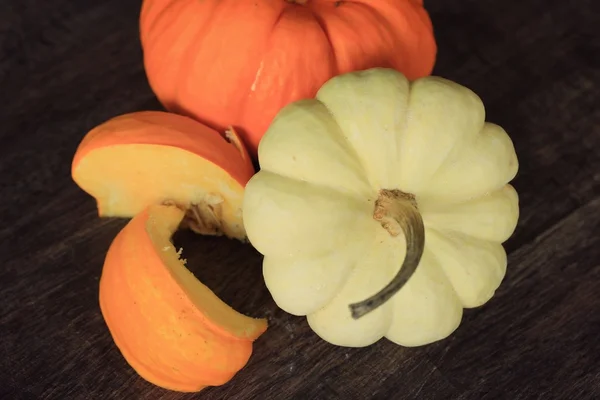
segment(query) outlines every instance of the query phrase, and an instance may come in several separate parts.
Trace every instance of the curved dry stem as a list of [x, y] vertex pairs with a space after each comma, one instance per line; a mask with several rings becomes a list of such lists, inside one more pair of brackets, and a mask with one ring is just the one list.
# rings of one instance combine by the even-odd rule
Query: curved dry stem
[[425, 238], [424, 224], [416, 204], [414, 196], [397, 190], [391, 190], [383, 189], [375, 204], [374, 219], [380, 221], [382, 226], [394, 237], [403, 232], [406, 240], [406, 256], [400, 269], [392, 281], [377, 293], [365, 300], [349, 305], [353, 319], [357, 319], [380, 307], [399, 291], [408, 281], [416, 270], [424, 250]]

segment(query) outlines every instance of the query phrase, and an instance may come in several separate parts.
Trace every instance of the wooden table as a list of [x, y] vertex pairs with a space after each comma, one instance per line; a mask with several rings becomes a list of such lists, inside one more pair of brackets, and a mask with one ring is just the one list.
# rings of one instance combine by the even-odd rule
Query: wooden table
[[99, 2], [79, 0], [4, 0], [0, 6], [0, 181], [1, 185], [0, 232], [0, 399], [258, 399], [263, 400], [296, 399], [600, 399], [600, 39], [598, 33], [600, 10], [597, 0], [552, 1], [542, 0], [507, 1], [503, 0], [425, 1], [434, 23], [439, 44], [439, 57], [435, 73], [469, 86], [485, 100], [488, 120], [501, 124], [512, 136], [520, 161], [520, 171], [514, 183], [520, 194], [522, 216], [514, 237], [506, 244], [510, 261], [506, 278], [493, 300], [480, 309], [466, 311], [461, 327], [449, 339], [421, 348], [402, 348], [385, 341], [363, 349], [336, 348], [320, 340], [310, 331], [304, 319], [289, 316], [275, 307], [261, 279], [261, 257], [250, 246], [182, 233], [175, 240], [186, 249], [189, 267], [229, 304], [243, 312], [269, 316], [271, 328], [257, 343], [249, 365], [227, 385], [188, 395], [165, 391], [142, 380], [125, 362], [112, 341], [98, 308], [98, 283], [105, 251], [125, 221], [97, 219], [94, 202], [70, 180], [70, 161], [80, 138], [93, 126], [124, 112], [161, 108], [148, 86], [142, 65], [138, 33], [139, 0], [106, 0]]

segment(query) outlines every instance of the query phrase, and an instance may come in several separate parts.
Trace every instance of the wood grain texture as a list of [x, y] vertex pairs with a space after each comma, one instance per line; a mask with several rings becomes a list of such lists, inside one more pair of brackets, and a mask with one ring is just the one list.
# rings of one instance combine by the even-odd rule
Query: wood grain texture
[[249, 246], [218, 238], [203, 238], [184, 232], [177, 234], [175, 243], [184, 247], [190, 268], [229, 304], [243, 312], [269, 318], [271, 327], [257, 342], [249, 365], [227, 385], [184, 396], [152, 386], [135, 374], [116, 349], [101, 316], [97, 299], [99, 278], [105, 251], [125, 221], [97, 219], [94, 202], [74, 185], [69, 176], [71, 159], [80, 138], [93, 126], [124, 112], [161, 108], [149, 88], [142, 68], [137, 26], [140, 0], [106, 0], [98, 3], [81, 0], [5, 0], [0, 3], [0, 201], [0, 399], [270, 399], [478, 399], [600, 399], [600, 109], [600, 36], [600, 4], [595, 0], [556, 1], [526, 0], [515, 2], [500, 0], [425, 0], [434, 22], [440, 50], [435, 73], [473, 88], [487, 104], [487, 119], [505, 127], [514, 141], [521, 165], [515, 185], [520, 195], [522, 215], [516, 233], [507, 243], [509, 265], [506, 279], [494, 299], [480, 309], [467, 311], [459, 330], [447, 340], [422, 348], [404, 349], [383, 341], [364, 349], [336, 348], [316, 338], [302, 318], [291, 317], [276, 308], [261, 279], [260, 256]]

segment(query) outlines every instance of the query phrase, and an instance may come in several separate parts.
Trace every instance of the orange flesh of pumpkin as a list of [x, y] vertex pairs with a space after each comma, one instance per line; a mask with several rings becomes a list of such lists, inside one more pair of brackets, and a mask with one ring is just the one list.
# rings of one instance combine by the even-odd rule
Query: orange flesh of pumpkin
[[241, 239], [245, 237], [241, 213], [244, 186], [255, 171], [244, 148], [234, 143], [240, 139], [232, 135], [232, 144], [217, 132], [189, 118], [162, 112], [139, 112], [114, 118], [90, 131], [82, 141], [74, 157], [72, 168], [72, 178], [81, 188], [96, 199], [99, 215], [109, 217], [132, 217], [149, 205], [165, 202], [173, 202], [186, 209], [192, 204], [221, 203], [221, 229], [227, 236]]
[[197, 391], [206, 386], [220, 385], [231, 379], [247, 362], [252, 352], [252, 342], [267, 329], [267, 320], [250, 318], [237, 312], [222, 301], [185, 267], [171, 241], [172, 236], [184, 216], [184, 212], [173, 206], [154, 205], [146, 209], [132, 219], [117, 236], [111, 245], [107, 254], [100, 282], [100, 307], [114, 341], [129, 364], [147, 381], [167, 389], [185, 392]]

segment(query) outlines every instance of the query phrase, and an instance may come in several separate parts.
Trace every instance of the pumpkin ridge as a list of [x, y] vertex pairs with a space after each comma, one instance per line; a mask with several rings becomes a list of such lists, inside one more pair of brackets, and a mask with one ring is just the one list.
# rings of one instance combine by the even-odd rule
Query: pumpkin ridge
[[[171, 111], [182, 112], [173, 106], [179, 102], [179, 97], [178, 92], [180, 91], [182, 72], [188, 64], [182, 63], [177, 67], [177, 85], [172, 85], [165, 91], [165, 86], [160, 84], [158, 92], [155, 86], [156, 84], [154, 79], [150, 79], [154, 73], [147, 66], [157, 64], [154, 60], [157, 48], [163, 50], [162, 36], [166, 34], [158, 28], [162, 24], [167, 25], [166, 30], [177, 30], [181, 25], [180, 17], [175, 23], [169, 24], [169, 20], [165, 20], [170, 14], [178, 14], [174, 9], [179, 6], [178, 12], [183, 15], [189, 6], [184, 2], [180, 2], [169, 0], [165, 0], [167, 3], [151, 20], [150, 26], [146, 27], [146, 20], [140, 20], [141, 25], [140, 30], [141, 45], [144, 52], [143, 57], [146, 74], [152, 90], [160, 96], [171, 97], [171, 102], [164, 103], [165, 108]], [[150, 3], [156, 7], [160, 1], [151, 2], [148, 0], [143, 0], [142, 11], [144, 11], [146, 3]], [[188, 56], [189, 50], [187, 52], [183, 52], [178, 56], [184, 59]], [[176, 33], [174, 42], [181, 40], [180, 35]], [[151, 6], [148, 6], [146, 13], [150, 13]], [[153, 47], [148, 47], [151, 43]], [[190, 25], [189, 21], [186, 26]], [[151, 35], [154, 31], [154, 36]]]
[[[430, 181], [433, 180], [436, 175], [446, 167], [446, 163], [451, 159], [455, 152], [461, 153], [463, 149], [475, 143], [483, 133], [483, 129], [486, 123], [484, 120], [476, 133], [470, 135], [466, 134], [457, 140], [454, 140], [451, 146], [441, 160], [436, 168], [429, 177]], [[415, 91], [413, 87], [414, 82], [411, 82], [409, 88], [409, 94], [407, 104], [407, 110], [411, 109], [410, 105]], [[438, 79], [435, 77], [429, 77], [428, 80]], [[406, 129], [405, 134], [408, 134], [408, 128], [406, 125]], [[408, 123], [408, 118], [406, 120]]]
[[[183, 56], [183, 61], [179, 63], [178, 67], [179, 71], [178, 76], [178, 83], [173, 94], [173, 103], [178, 104], [177, 109], [182, 113], [192, 116], [193, 114], [179, 104], [182, 104], [181, 97], [182, 90], [187, 89], [185, 78], [191, 76], [191, 71], [194, 65], [193, 61], [198, 51], [204, 43], [204, 38], [209, 26], [212, 26], [212, 21], [208, 20], [197, 31], [194, 37], [193, 44], [188, 48]], [[200, 121], [206, 124], [214, 129], [219, 130], [222, 128], [217, 125], [213, 121], [209, 121], [204, 118]], [[212, 11], [219, 6], [214, 6]], [[170, 107], [174, 107], [172, 104]]]
[[143, 43], [146, 43], [147, 34], [154, 31], [156, 27], [165, 14], [172, 11], [170, 9], [178, 4], [180, 4], [183, 8], [184, 4], [170, 1], [165, 7], [152, 15], [151, 11], [152, 12], [158, 3], [158, 1], [143, 1], [142, 4], [139, 21], [140, 34], [145, 37], [141, 40], [143, 47]]
[[[360, 155], [359, 151], [349, 139], [340, 125], [337, 117], [328, 106], [326, 102], [320, 100], [317, 92], [316, 96], [316, 100], [320, 102], [325, 108], [335, 123], [338, 129], [337, 130], [340, 134], [343, 139], [345, 149], [357, 160], [359, 166], [364, 173], [363, 177], [368, 185], [375, 190], [377, 190], [376, 185], [371, 180], [366, 172], [368, 170], [366, 166], [365, 161]], [[332, 82], [335, 78], [335, 77], [331, 79]], [[328, 84], [327, 81], [324, 86]]]
[[[431, 232], [430, 236], [432, 236], [436, 242], [441, 242], [450, 247], [456, 247], [455, 242], [455, 238], [476, 242], [480, 245], [473, 247], [478, 248], [482, 248], [486, 245], [493, 246], [499, 246], [504, 252], [504, 265], [500, 273], [496, 272], [494, 278], [496, 281], [495, 287], [491, 292], [487, 292], [487, 296], [478, 295], [478, 304], [471, 304], [465, 300], [464, 296], [459, 293], [459, 289], [455, 286], [456, 278], [451, 278], [447, 264], [443, 260], [445, 257], [440, 256], [441, 249], [431, 246], [429, 251], [438, 262], [441, 270], [444, 276], [448, 281], [456, 293], [458, 299], [461, 303], [463, 308], [475, 308], [488, 301], [500, 285], [506, 273], [507, 260], [506, 253], [501, 244], [495, 241], [484, 239], [471, 235], [466, 234], [462, 232], [451, 230], [445, 231], [438, 228], [428, 228]], [[490, 270], [489, 265], [483, 265], [486, 271]], [[474, 279], [469, 272], [467, 274], [470, 278]], [[490, 272], [494, 275], [494, 270]], [[484, 298], [483, 302], [480, 298]]]
[[[254, 100], [251, 95], [255, 91], [251, 88], [256, 84], [260, 85], [257, 80], [257, 76], [260, 72], [261, 75], [269, 74], [262, 71], [264, 63], [265, 55], [272, 46], [271, 43], [274, 36], [273, 33], [284, 16], [286, 8], [286, 6], [282, 5], [278, 13], [276, 18], [272, 21], [270, 29], [266, 40], [263, 44], [263, 50], [261, 56], [257, 58], [255, 64], [251, 69], [255, 72], [252, 78], [247, 83], [249, 84], [242, 91], [249, 94], [240, 103], [235, 114], [235, 121], [244, 121], [243, 126], [247, 125], [246, 120], [247, 122], [248, 109], [249, 105], [253, 103]], [[249, 139], [246, 136], [246, 129], [240, 129], [245, 133], [243, 141], [246, 145]]]
[[[464, 136], [461, 140], [457, 140], [453, 141], [452, 146], [448, 150], [441, 161], [439, 162], [437, 167], [430, 176], [429, 179], [431, 181], [435, 175], [439, 172], [446, 163], [457, 147], [457, 143], [461, 141], [466, 139]], [[405, 135], [410, 135], [408, 123], [411, 112], [410, 113], [412, 101], [416, 90], [414, 90], [414, 82], [409, 82], [409, 88], [407, 102], [407, 117], [405, 120], [405, 125], [403, 126]], [[434, 77], [429, 77], [428, 80], [437, 79]]]
[[[309, 146], [303, 146], [303, 152], [299, 152], [297, 156], [292, 158], [286, 165], [276, 164], [277, 161], [263, 158], [261, 168], [290, 179], [298, 181], [308, 180], [312, 185], [325, 187], [337, 190], [340, 193], [346, 194], [351, 197], [370, 198], [374, 201], [377, 189], [370, 181], [360, 160], [336, 123], [323, 103], [314, 102], [323, 109], [325, 118], [329, 119], [329, 124], [336, 127], [321, 136], [322, 144], [337, 149], [347, 156], [342, 159], [334, 161], [320, 150], [316, 150], [314, 154]], [[348, 172], [343, 176], [338, 176], [337, 179], [320, 179], [312, 173], [306, 174], [298, 174], [303, 165], [311, 165], [318, 164], [325, 170], [329, 168], [336, 168], [341, 165], [345, 165], [343, 171]], [[269, 141], [270, 135], [266, 134], [263, 144], [263, 153], [273, 147]], [[320, 176], [324, 178], [330, 177], [332, 175], [315, 172]], [[289, 146], [282, 146], [281, 151], [291, 150]], [[299, 136], [289, 140], [295, 141]], [[310, 143], [308, 140], [303, 143]]]
[[[417, 79], [422, 76], [429, 76], [433, 70], [435, 62], [431, 62], [429, 68], [426, 73], [412, 74], [413, 69], [420, 71], [423, 69], [414, 66], [416, 64], [421, 66], [422, 62], [409, 56], [412, 52], [412, 47], [417, 47], [429, 49], [430, 45], [434, 47], [434, 59], [437, 52], [435, 40], [430, 40], [433, 35], [433, 25], [429, 17], [427, 12], [423, 7], [422, 2], [415, 4], [414, 0], [405, 0], [397, 1], [397, 6], [391, 6], [389, 1], [358, 0], [354, 3], [362, 6], [371, 12], [376, 16], [382, 16], [379, 21], [384, 21], [389, 31], [394, 33], [393, 40], [402, 42], [402, 50], [405, 54], [400, 63], [391, 63], [388, 67], [399, 70], [411, 80]], [[398, 31], [392, 28], [398, 25], [393, 17], [397, 15], [401, 15], [404, 25], [412, 27], [410, 30], [413, 34], [410, 40], [406, 40], [407, 31], [403, 30], [399, 36]], [[417, 39], [421, 46], [411, 46], [412, 40]], [[427, 30], [431, 37], [423, 37], [422, 30]], [[416, 16], [422, 25], [415, 28], [419, 24], [411, 19]], [[429, 51], [422, 51], [421, 54], [427, 55]], [[394, 13], [391, 17], [386, 11], [390, 11]], [[366, 67], [371, 69], [375, 65], [370, 65]], [[401, 7], [401, 11], [397, 10]]]
[[321, 29], [327, 41], [327, 43], [330, 49], [332, 65], [331, 65], [333, 72], [332, 76], [336, 76], [340, 73], [340, 69], [338, 65], [338, 61], [336, 53], [335, 48], [331, 39], [331, 37], [323, 18], [320, 14], [316, 9], [311, 9], [314, 17], [317, 23]]
[[[245, 101], [243, 101], [238, 110], [237, 119], [241, 119], [242, 121], [246, 121], [247, 119], [246, 115], [248, 115], [247, 110], [249, 106], [254, 100], [251, 96], [246, 96]], [[265, 49], [269, 49], [271, 45], [273, 34], [277, 26], [283, 17], [284, 11], [286, 9], [282, 9], [279, 13], [277, 17], [274, 21], [269, 34], [265, 47]], [[265, 57], [263, 53], [259, 59], [258, 58], [258, 63], [255, 76], [250, 83], [249, 87], [247, 88], [247, 92], [250, 94], [254, 92], [252, 88], [257, 80], [256, 75], [262, 70], [261, 66], [263, 65]], [[246, 140], [244, 140], [244, 144], [246, 144]]]
[[261, 170], [270, 173], [268, 174], [276, 175], [284, 179], [289, 180], [297, 184], [307, 184], [311, 186], [331, 193], [332, 194], [341, 196], [355, 201], [364, 202], [373, 202], [374, 204], [376, 197], [377, 199], [376, 191], [373, 191], [372, 198], [365, 198], [358, 195], [354, 195], [350, 192], [346, 192], [342, 191], [338, 188], [319, 183], [305, 181], [279, 172], [275, 172], [267, 169], [263, 169]]

